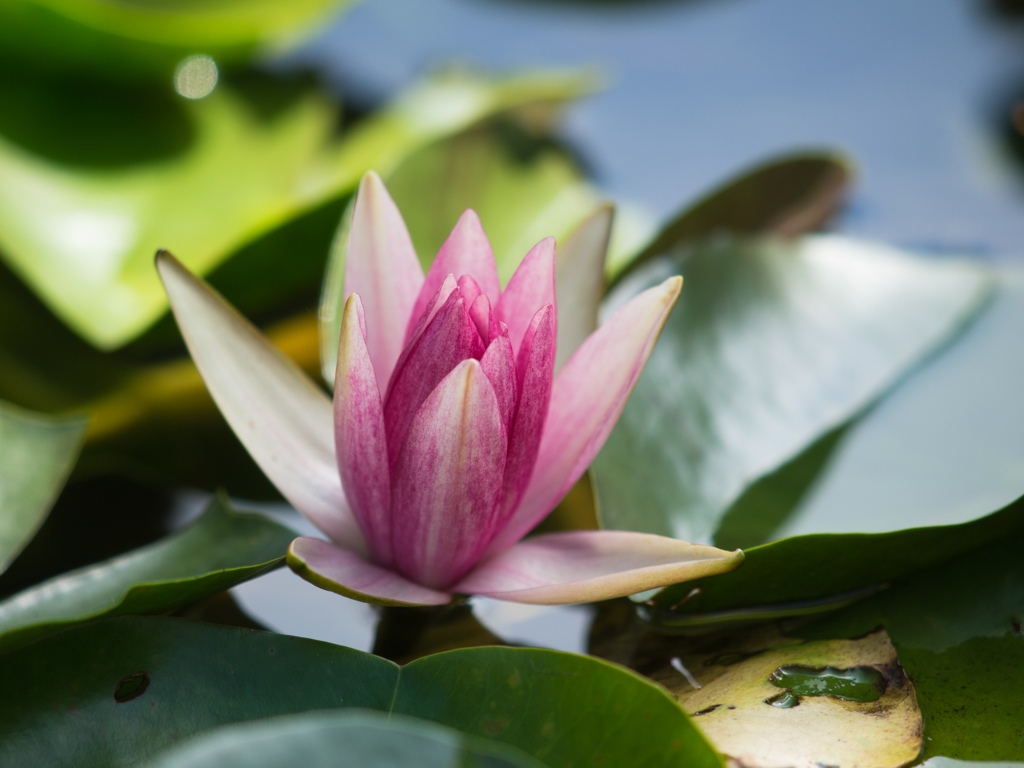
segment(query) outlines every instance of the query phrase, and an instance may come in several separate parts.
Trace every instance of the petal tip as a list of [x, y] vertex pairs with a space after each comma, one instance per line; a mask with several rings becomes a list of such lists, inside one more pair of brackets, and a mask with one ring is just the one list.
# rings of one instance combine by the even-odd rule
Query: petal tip
[[159, 269], [161, 264], [169, 259], [173, 259], [175, 258], [169, 250], [162, 248], [156, 250], [154, 257], [154, 264]]
[[169, 250], [161, 248], [157, 250], [154, 256], [154, 265], [161, 279], [165, 284], [170, 272], [187, 273], [191, 274], [189, 271]]

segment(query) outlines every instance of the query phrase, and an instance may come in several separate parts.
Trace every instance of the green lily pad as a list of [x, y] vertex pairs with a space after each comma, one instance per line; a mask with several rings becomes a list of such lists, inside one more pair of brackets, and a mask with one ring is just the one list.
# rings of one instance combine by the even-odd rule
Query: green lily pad
[[0, 573], [2, 573], [33, 536], [46, 517], [76, 460], [86, 428], [86, 420], [80, 417], [54, 418], [32, 413], [0, 401]]
[[693, 243], [724, 231], [732, 234], [791, 236], [803, 234], [820, 228], [840, 207], [852, 175], [851, 164], [844, 156], [834, 153], [803, 153], [775, 158], [740, 173], [686, 208], [638, 253], [611, 253], [606, 267], [615, 284], [633, 269], [683, 243]]
[[246, 724], [223, 727], [190, 740], [181, 748], [169, 752], [148, 764], [152, 768], [288, 768], [297, 764], [309, 768], [393, 768], [397, 766], [417, 766], [421, 768], [543, 768], [542, 764], [515, 748], [466, 735], [455, 730], [421, 720], [366, 711], [353, 710], [320, 712], [280, 717]]
[[198, 520], [180, 531], [153, 544], [96, 564], [52, 578], [0, 602], [0, 649], [17, 647], [39, 637], [78, 623], [106, 616], [168, 612], [207, 595], [221, 591], [280, 566], [294, 532], [261, 516], [235, 512], [223, 498], [216, 499]]
[[414, 85], [391, 105], [334, 141], [334, 107], [317, 94], [309, 94], [270, 115], [229, 86], [219, 87], [207, 98], [183, 104], [195, 135], [186, 148], [169, 159], [104, 168], [61, 166], [0, 136], [0, 247], [7, 262], [69, 326], [99, 348], [114, 349], [135, 338], [166, 311], [166, 300], [151, 263], [156, 248], [169, 247], [190, 269], [205, 275], [247, 243], [293, 218], [349, 192], [370, 167], [386, 173], [411, 151], [468, 126], [489, 115], [530, 104], [558, 102], [588, 91], [591, 81], [584, 75], [553, 74], [489, 81], [467, 75], [449, 73]]
[[[513, 121], [496, 121], [435, 143], [410, 155], [388, 175], [385, 182], [404, 219], [424, 270], [428, 268], [461, 214], [469, 207], [476, 211], [492, 245], [502, 283], [507, 282], [526, 253], [544, 237], [555, 236], [561, 244], [601, 202], [601, 196], [567, 155], [530, 134]], [[325, 379], [333, 381], [339, 337], [350, 212], [346, 211], [334, 240], [321, 302], [322, 369]], [[641, 216], [627, 212], [618, 216], [610, 249], [613, 254], [635, 252], [647, 230]]]
[[111, 3], [100, 0], [4, 0], [0, 5], [0, 46], [6, 54], [29, 60], [33, 65], [68, 70], [87, 68], [111, 78], [128, 79], [169, 75], [175, 64], [187, 54], [202, 51], [226, 62], [248, 57], [258, 45], [284, 41], [304, 30], [331, 9], [347, 5], [349, 0], [300, 0], [283, 4], [272, 0], [231, 0], [210, 3], [172, 2], [151, 3], [139, 0]]
[[[903, 665], [914, 683], [924, 717], [925, 738], [924, 757], [940, 755], [968, 760], [1024, 760], [1024, 741], [1021, 737], [1024, 720], [1024, 692], [1019, 681], [1024, 664], [1024, 559], [1020, 555], [1024, 542], [1024, 524], [938, 564], [915, 571], [894, 582], [890, 588], [795, 631], [798, 635], [810, 638], [854, 637], [875, 626], [886, 626]], [[1022, 502], [1014, 504], [1020, 522]]]
[[[847, 428], [804, 500], [764, 538], [739, 544], [743, 547], [780, 537], [812, 533], [882, 533], [924, 525], [955, 524], [977, 519], [1010, 503], [1024, 491], [1024, 434], [1018, 426], [1024, 422], [1024, 401], [1016, 384], [1024, 374], [1024, 349], [1019, 342], [1024, 316], [1024, 271], [1001, 268], [989, 306], [947, 347], [895, 387], [883, 400]], [[722, 523], [726, 525], [735, 514], [732, 509]]]
[[[663, 628], [680, 630], [727, 621], [752, 621], [824, 611], [865, 596], [895, 580], [1024, 530], [1024, 496], [1005, 508], [982, 519], [958, 525], [926, 527], [879, 534], [814, 534], [792, 537], [746, 550], [743, 568], [717, 577], [671, 586], [652, 598], [649, 610], [652, 621]], [[695, 588], [700, 590], [683, 604], [671, 609]]]
[[982, 268], [962, 262], [918, 259], [890, 248], [832, 236], [813, 236], [790, 241], [716, 239], [658, 257], [632, 272], [607, 299], [610, 309], [672, 273], [682, 273], [687, 285], [621, 417], [594, 465], [602, 523], [609, 528], [645, 531], [700, 542], [710, 540], [725, 512], [753, 482], [773, 471], [862, 410], [978, 311], [989, 292], [990, 278]]
[[219, 725], [317, 709], [359, 707], [431, 720], [474, 736], [493, 739], [515, 746], [552, 768], [599, 764], [660, 768], [672, 765], [721, 768], [722, 762], [663, 688], [621, 668], [589, 657], [535, 649], [491, 647], [453, 651], [420, 659], [401, 668], [384, 659], [343, 647], [283, 635], [162, 618], [119, 617], [70, 629], [8, 654], [0, 668], [0, 689], [9, 693], [0, 700], [0, 765], [90, 766], [132, 765], [172, 746], [184, 738]]

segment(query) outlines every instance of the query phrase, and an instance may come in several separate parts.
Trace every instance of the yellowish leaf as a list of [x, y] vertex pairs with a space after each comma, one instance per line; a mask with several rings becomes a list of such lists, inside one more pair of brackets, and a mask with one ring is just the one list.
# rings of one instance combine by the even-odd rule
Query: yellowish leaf
[[886, 632], [881, 629], [861, 639], [805, 642], [781, 638], [774, 630], [746, 635], [742, 641], [673, 657], [670, 664], [651, 676], [671, 689], [703, 733], [718, 750], [746, 768], [816, 768], [829, 765], [838, 768], [897, 768], [917, 758], [922, 745], [922, 720], [913, 685], [904, 672]]

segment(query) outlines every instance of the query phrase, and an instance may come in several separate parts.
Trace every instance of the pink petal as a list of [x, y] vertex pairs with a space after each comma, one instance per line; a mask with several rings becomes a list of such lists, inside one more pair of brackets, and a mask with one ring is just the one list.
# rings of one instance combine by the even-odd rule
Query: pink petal
[[400, 355], [391, 378], [385, 391], [385, 403], [398, 372], [402, 369], [410, 353], [416, 348], [416, 344], [423, 332], [437, 314], [446, 304], [452, 292], [456, 290], [457, 284], [453, 276], [449, 275], [442, 284], [440, 288], [428, 304], [426, 310], [419, 318], [411, 330], [408, 340]]
[[465, 578], [452, 587], [453, 592], [480, 595], [515, 602], [542, 604], [583, 603], [610, 599], [730, 571], [742, 565], [743, 553], [739, 550], [730, 553], [710, 546], [692, 544], [674, 539], [648, 534], [614, 531], [576, 531], [536, 536], [517, 544], [500, 555], [479, 565]]
[[519, 503], [530, 479], [537, 456], [551, 393], [555, 356], [554, 306], [548, 305], [537, 312], [525, 336], [517, 361], [517, 382], [519, 394], [505, 467], [499, 526], [508, 519]]
[[526, 256], [511, 278], [496, 307], [496, 317], [507, 325], [514, 350], [518, 353], [527, 330], [537, 312], [548, 304], [556, 305], [555, 290], [555, 238], [546, 238], [538, 243]]
[[334, 391], [334, 419], [337, 460], [343, 485], [353, 512], [368, 542], [374, 561], [387, 567], [393, 563], [390, 524], [390, 479], [382, 402], [365, 341], [365, 323], [359, 294], [352, 294], [346, 302], [342, 319]]
[[479, 286], [473, 278], [469, 275], [464, 275], [457, 278], [457, 284], [461, 292], [467, 307], [471, 307], [482, 292]]
[[486, 295], [480, 295], [470, 304], [470, 316], [476, 326], [482, 341], [487, 345], [501, 333], [500, 325], [491, 309], [490, 302]]
[[398, 569], [415, 582], [442, 589], [468, 571], [475, 563], [491, 535], [502, 481], [507, 439], [495, 393], [479, 362], [471, 359], [460, 363], [432, 392], [414, 418], [394, 472], [392, 513], [394, 551]]
[[[511, 434], [512, 426], [518, 394], [518, 389], [516, 365], [507, 331], [505, 328], [489, 345], [480, 361], [483, 370], [494, 389], [506, 434]], [[486, 296], [481, 299], [486, 302]]]
[[[393, 369], [403, 348], [407, 329], [423, 281], [423, 273], [402, 217], [378, 175], [371, 171], [364, 175], [359, 187], [353, 213], [346, 259], [344, 291], [346, 300], [353, 293], [360, 295], [365, 310], [367, 323], [367, 345], [380, 391], [385, 391]], [[427, 302], [440, 285], [439, 281], [427, 298]]]
[[458, 290], [456, 289], [417, 340], [413, 342], [400, 368], [396, 369], [384, 406], [384, 413], [390, 466], [394, 466], [414, 416], [435, 387], [461, 362], [470, 358], [479, 359], [485, 351], [474, 324], [469, 318]]
[[330, 398], [205, 282], [192, 275], [167, 251], [157, 254], [156, 264], [184, 339], [213, 399], [245, 448], [285, 498], [321, 530], [340, 544], [360, 551], [365, 548], [364, 538], [344, 498], [336, 461]]
[[522, 500], [512, 519], [487, 551], [489, 555], [508, 548], [540, 522], [582, 475], [604, 443], [621, 412], [679, 295], [683, 278], [673, 277], [633, 298], [583, 343], [554, 381], [548, 414], [534, 471]]
[[558, 251], [556, 262], [556, 291], [558, 311], [558, 336], [555, 369], [559, 371], [575, 351], [597, 327], [599, 306], [605, 292], [604, 270], [614, 211], [610, 204], [602, 206], [578, 227]]
[[451, 600], [452, 594], [431, 589], [412, 582], [392, 570], [370, 563], [357, 554], [317, 539], [301, 537], [294, 540], [288, 550], [287, 561], [292, 570], [304, 579], [321, 588], [364, 602], [397, 607], [431, 605], [444, 605]]
[[[490, 243], [475, 212], [468, 208], [461, 216], [431, 265], [415, 303], [412, 315], [417, 318], [423, 312], [431, 297], [449, 273], [457, 279], [465, 275], [471, 276], [484, 294], [488, 296], [492, 306], [499, 300], [500, 288], [495, 259]], [[467, 306], [471, 306], [473, 300], [467, 296]]]
[[448, 275], [428, 304], [426, 309], [413, 327], [403, 354], [409, 350], [413, 342], [418, 338], [440, 310], [444, 307], [452, 293], [458, 288], [458, 284], [453, 275]]

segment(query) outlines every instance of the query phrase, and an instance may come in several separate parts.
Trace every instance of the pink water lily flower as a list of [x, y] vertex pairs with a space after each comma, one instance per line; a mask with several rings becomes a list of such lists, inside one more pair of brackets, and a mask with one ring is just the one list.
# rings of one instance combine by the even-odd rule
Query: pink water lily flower
[[286, 498], [330, 539], [297, 538], [288, 550], [288, 565], [309, 582], [352, 598], [387, 605], [440, 605], [459, 592], [529, 603], [559, 604], [602, 600], [730, 570], [739, 565], [743, 555], [654, 535], [615, 531], [564, 532], [521, 539], [547, 515], [586, 470], [613, 427], [681, 290], [678, 276], [637, 296], [582, 342], [555, 377], [557, 322], [554, 239], [541, 240], [527, 255], [502, 291], [491, 247], [475, 213], [465, 212], [424, 276], [403, 220], [378, 176], [370, 172], [361, 182], [352, 216], [345, 275], [345, 300], [333, 401], [210, 288], [164, 251], [156, 261], [184, 339], [216, 403], [249, 452]]

